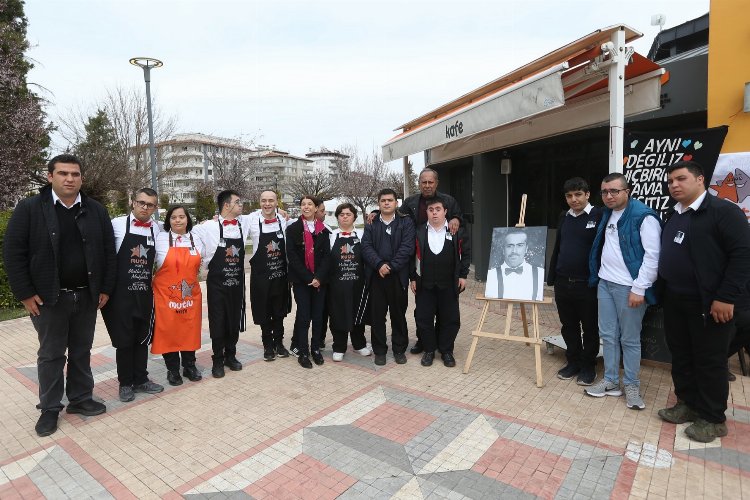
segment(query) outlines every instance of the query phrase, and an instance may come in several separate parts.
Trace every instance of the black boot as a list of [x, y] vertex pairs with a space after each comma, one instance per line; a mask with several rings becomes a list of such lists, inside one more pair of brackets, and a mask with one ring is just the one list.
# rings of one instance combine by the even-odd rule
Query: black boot
[[230, 370], [234, 371], [238, 371], [242, 370], [242, 364], [237, 360], [236, 355], [226, 355], [224, 361], [224, 366], [229, 367]]
[[183, 380], [181, 376], [180, 375], [179, 370], [169, 370], [167, 374], [167, 380], [170, 386], [178, 386], [182, 384]]
[[284, 347], [283, 342], [283, 336], [274, 339], [274, 347], [276, 355], [280, 358], [287, 358], [290, 354], [288, 350]]
[[190, 381], [194, 382], [199, 381], [203, 378], [200, 372], [193, 363], [192, 365], [188, 365], [183, 367], [183, 376], [187, 377]]
[[211, 371], [214, 378], [222, 378], [225, 376], [224, 363], [224, 356], [217, 356], [215, 355], [211, 357], [213, 362]]

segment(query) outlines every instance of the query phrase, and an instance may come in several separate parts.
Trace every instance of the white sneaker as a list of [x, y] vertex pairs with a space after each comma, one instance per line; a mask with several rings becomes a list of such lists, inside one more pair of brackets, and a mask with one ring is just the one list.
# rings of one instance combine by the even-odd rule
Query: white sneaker
[[354, 351], [363, 356], [368, 356], [372, 355], [372, 351], [371, 346], [370, 344], [367, 344], [364, 348]]
[[338, 362], [342, 361], [344, 357], [344, 353], [335, 352], [332, 354], [332, 358], [334, 362]]

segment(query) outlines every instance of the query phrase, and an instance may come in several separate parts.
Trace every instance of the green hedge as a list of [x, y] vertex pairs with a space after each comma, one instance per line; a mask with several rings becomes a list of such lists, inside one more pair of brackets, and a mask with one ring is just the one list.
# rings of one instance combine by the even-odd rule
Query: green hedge
[[[4, 260], [0, 257], [0, 307], [5, 308], [15, 308], [20, 307], [20, 303], [15, 298], [11, 292], [4, 266]], [[0, 248], [3, 248], [4, 242], [4, 236], [12, 211], [2, 211], [0, 214]]]

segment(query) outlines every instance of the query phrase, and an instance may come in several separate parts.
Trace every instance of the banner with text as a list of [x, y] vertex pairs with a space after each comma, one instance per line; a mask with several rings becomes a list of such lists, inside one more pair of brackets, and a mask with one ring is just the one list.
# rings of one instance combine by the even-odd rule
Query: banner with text
[[727, 125], [713, 128], [692, 130], [675, 133], [645, 132], [631, 132], [626, 135], [624, 149], [623, 172], [632, 186], [631, 197], [638, 199], [663, 215], [674, 203], [669, 194], [667, 183], [666, 168], [681, 160], [698, 162], [703, 168], [706, 181], [711, 180], [728, 129]]
[[750, 177], [750, 152], [733, 153], [721, 154], [718, 159], [713, 175], [709, 184], [709, 193], [737, 204], [744, 212], [750, 223]]

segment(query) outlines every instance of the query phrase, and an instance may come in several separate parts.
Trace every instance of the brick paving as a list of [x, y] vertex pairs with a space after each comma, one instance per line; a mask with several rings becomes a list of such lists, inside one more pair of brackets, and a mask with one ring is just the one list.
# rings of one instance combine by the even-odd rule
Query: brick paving
[[[643, 365], [640, 378], [647, 408], [641, 412], [626, 409], [623, 398], [589, 399], [573, 381], [559, 381], [554, 375], [565, 360], [561, 349], [542, 357], [545, 387], [536, 388], [533, 349], [522, 344], [481, 339], [469, 375], [460, 373], [482, 305], [473, 298], [484, 286], [473, 280], [461, 299], [462, 327], [456, 345], [457, 368], [445, 368], [438, 357], [433, 367], [421, 368], [418, 356], [410, 356], [406, 365], [375, 366], [371, 358], [349, 351], [341, 363], [333, 363], [328, 348], [324, 366], [303, 371], [292, 358], [263, 362], [259, 329], [253, 325], [241, 337], [237, 355], [245, 368], [222, 379], [210, 378], [210, 341], [206, 322], [198, 362], [205, 379], [168, 387], [162, 357], [153, 355], [148, 364], [152, 378], [167, 388], [159, 395], [137, 394], [133, 403], [118, 402], [114, 354], [102, 322], [98, 323], [92, 358], [96, 397], [107, 404], [108, 413], [95, 417], [62, 414], [58, 432], [42, 439], [34, 433], [37, 412], [36, 335], [28, 318], [0, 322], [0, 395], [0, 498], [477, 498], [750, 498], [750, 378], [740, 376], [730, 385], [729, 436], [707, 445], [690, 442], [684, 435], [684, 427], [661, 422], [655, 411], [674, 402], [670, 376], [663, 367]], [[542, 306], [540, 316], [542, 336], [559, 333], [555, 306]], [[488, 329], [502, 331], [506, 307], [493, 303]], [[411, 310], [407, 315], [413, 338], [414, 326]], [[285, 323], [289, 333], [294, 319], [290, 314]], [[515, 318], [514, 331], [520, 331], [520, 318]], [[739, 373], [736, 358], [730, 368]]]

